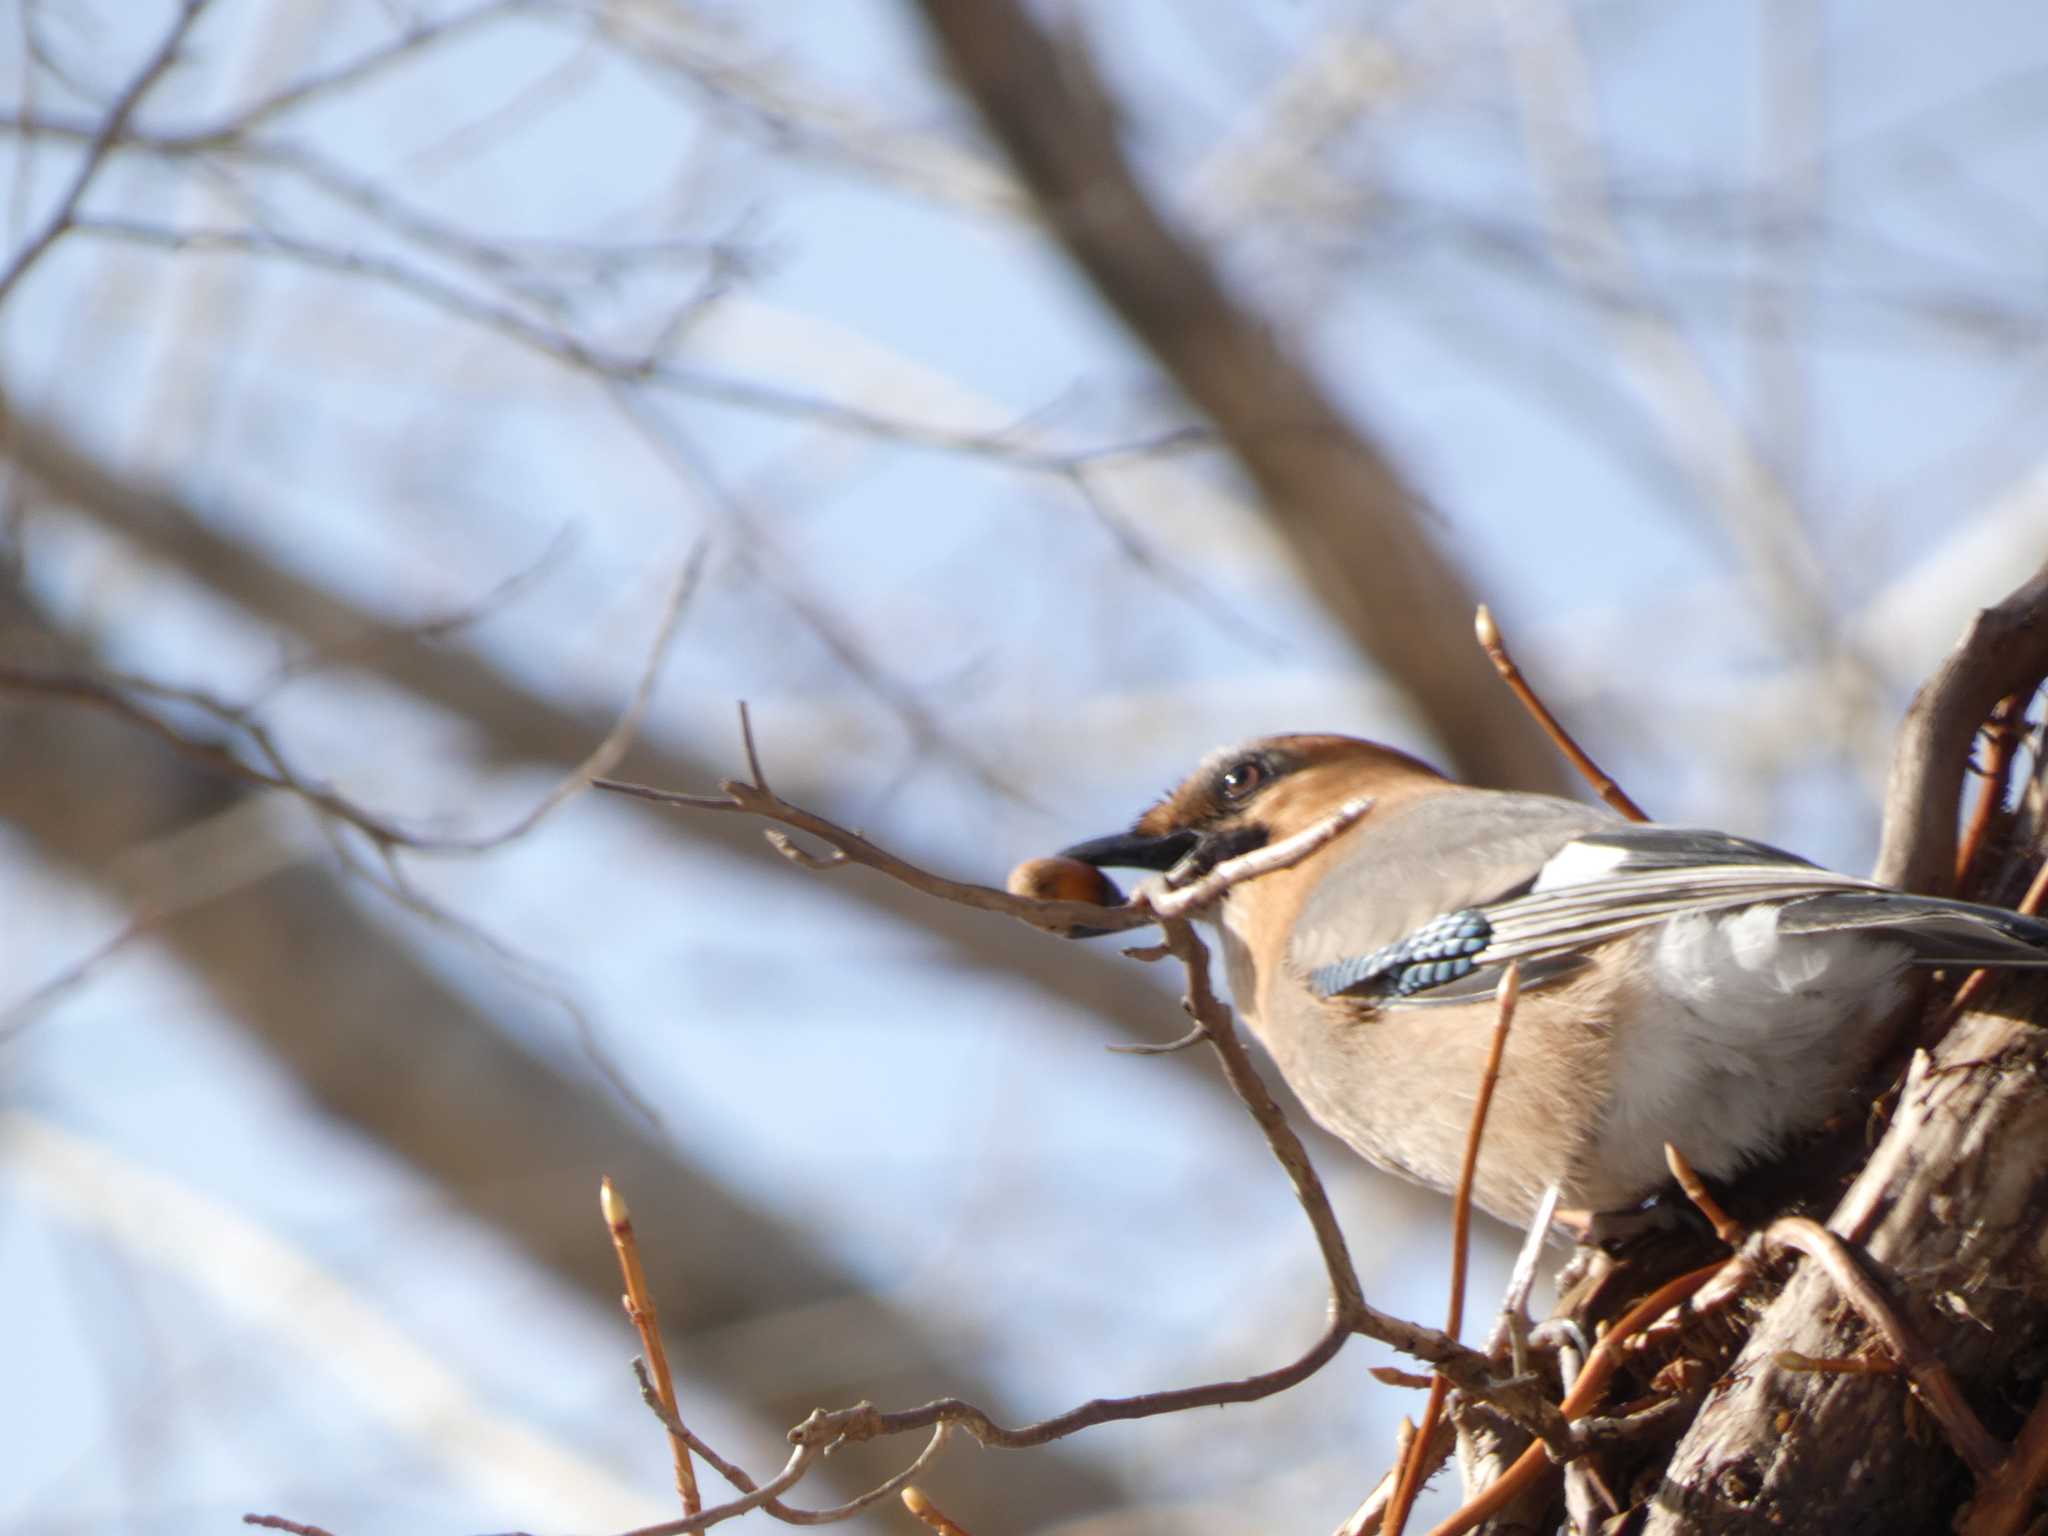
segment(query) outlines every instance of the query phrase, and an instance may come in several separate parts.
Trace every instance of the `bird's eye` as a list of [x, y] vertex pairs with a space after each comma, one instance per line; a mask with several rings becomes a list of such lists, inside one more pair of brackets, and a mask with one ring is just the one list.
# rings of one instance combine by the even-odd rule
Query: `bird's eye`
[[1223, 798], [1228, 801], [1242, 801], [1264, 784], [1268, 777], [1268, 771], [1263, 763], [1254, 758], [1246, 758], [1230, 765], [1221, 776], [1220, 785]]

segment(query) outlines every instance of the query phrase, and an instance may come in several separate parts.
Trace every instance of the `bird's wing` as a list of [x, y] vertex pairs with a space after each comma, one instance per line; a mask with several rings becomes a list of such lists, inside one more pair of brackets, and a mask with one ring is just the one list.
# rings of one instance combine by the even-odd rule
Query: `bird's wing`
[[1560, 799], [1529, 794], [1459, 790], [1368, 815], [1341, 840], [1294, 922], [1290, 958], [1303, 973], [1398, 941], [1445, 914], [1497, 902], [1529, 889], [1551, 859], [1577, 838], [1626, 824], [1602, 809]]
[[1539, 956], [1590, 943], [1687, 911], [1715, 911], [1768, 902], [1780, 907], [1778, 931], [1789, 936], [1855, 932], [1904, 944], [1914, 965], [2048, 965], [2048, 924], [2001, 908], [1906, 893], [1867, 880], [1827, 871], [1769, 845], [1710, 831], [1646, 825], [1607, 830], [1578, 839], [1551, 860], [1528, 893], [1486, 909], [1492, 936], [1485, 955], [1494, 964], [1525, 954]]
[[1477, 902], [1311, 970], [1310, 986], [1323, 996], [1356, 996], [1389, 1004], [1462, 1001], [1490, 989], [1508, 960], [1522, 961], [1525, 986], [1540, 985], [1575, 970], [1590, 947], [1687, 912], [1705, 912], [1824, 896], [1893, 894], [1866, 881], [1831, 873], [1770, 845], [1715, 832], [1655, 825], [1608, 822], [1582, 831], [1557, 845], [1520, 887]]
[[1829, 892], [1787, 906], [1778, 924], [1783, 933], [1865, 932], [1906, 942], [1911, 952], [1911, 963], [1920, 966], [1974, 966], [2048, 968], [2048, 922], [2001, 908], [1879, 889]]
[[1903, 893], [1873, 882], [1824, 870], [1769, 845], [1716, 832], [1649, 825], [1603, 827], [1571, 840], [1546, 861], [1526, 889], [1428, 921], [1391, 942], [1319, 967], [1309, 981], [1321, 996], [1356, 996], [1388, 1005], [1463, 1001], [1491, 989], [1507, 961], [1521, 960], [1528, 986], [1569, 973], [1591, 947], [1683, 914], [1728, 911], [1767, 902], [1780, 908], [1778, 932], [1797, 936], [1855, 931], [1902, 944], [1912, 965], [1928, 966], [1992, 965], [2048, 968], [2048, 923], [1993, 907]]

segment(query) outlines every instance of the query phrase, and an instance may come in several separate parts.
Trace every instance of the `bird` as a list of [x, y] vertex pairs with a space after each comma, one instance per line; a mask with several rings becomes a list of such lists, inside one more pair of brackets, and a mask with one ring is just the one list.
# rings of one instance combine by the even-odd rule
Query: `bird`
[[1372, 1164], [1444, 1192], [1454, 1188], [1499, 1008], [1494, 993], [1507, 963], [1519, 962], [1521, 989], [1473, 1178], [1474, 1203], [1505, 1221], [1527, 1227], [1552, 1186], [1567, 1225], [1640, 1209], [1668, 1188], [1667, 1141], [1703, 1175], [1724, 1180], [1776, 1155], [1836, 1114], [1891, 1041], [1917, 969], [2048, 966], [2048, 924], [2001, 908], [1911, 894], [1822, 868], [1779, 848], [1723, 832], [1623, 819], [1608, 809], [1552, 796], [1463, 786], [1403, 750], [1339, 734], [1270, 736], [1213, 753], [1126, 831], [1068, 846], [1047, 870], [1126, 868], [1160, 872], [1168, 886], [1184, 887], [1226, 860], [1308, 830], [1350, 801], [1370, 799], [1363, 817], [1298, 863], [1233, 884], [1202, 916], [1218, 930], [1233, 1003], [1310, 1114]]

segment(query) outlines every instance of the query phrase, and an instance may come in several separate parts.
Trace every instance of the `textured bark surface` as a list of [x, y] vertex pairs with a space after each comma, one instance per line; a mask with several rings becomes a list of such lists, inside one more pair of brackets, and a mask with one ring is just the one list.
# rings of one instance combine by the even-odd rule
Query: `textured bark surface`
[[[2038, 1392], [2048, 1337], [2048, 1035], [2035, 1026], [2048, 1015], [2037, 985], [2001, 988], [1995, 1009], [1966, 1016], [1933, 1056], [1916, 1061], [1893, 1123], [1829, 1226], [1853, 1240], [1862, 1235], [1874, 1268], [1907, 1320], [1952, 1370], [1993, 1435], [2010, 1436]], [[1912, 1401], [1904, 1377], [1788, 1371], [1776, 1363], [1780, 1350], [1827, 1358], [1851, 1355], [1870, 1342], [1870, 1329], [1845, 1309], [1818, 1265], [1802, 1263], [1713, 1390], [1671, 1463], [1644, 1530], [1661, 1534], [1819, 1530], [1947, 1531], [1970, 1481], [1938, 1429]]]

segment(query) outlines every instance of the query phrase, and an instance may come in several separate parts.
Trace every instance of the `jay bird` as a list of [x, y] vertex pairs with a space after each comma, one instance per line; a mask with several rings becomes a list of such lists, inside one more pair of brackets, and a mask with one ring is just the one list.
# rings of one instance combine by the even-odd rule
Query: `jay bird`
[[2048, 923], [1993, 907], [1913, 895], [1820, 868], [1774, 847], [1722, 833], [1623, 820], [1607, 810], [1554, 797], [1463, 787], [1401, 751], [1336, 734], [1268, 737], [1215, 754], [1124, 833], [1077, 844], [1062, 859], [1167, 872], [1168, 885], [1185, 884], [1224, 860], [1305, 830], [1354, 797], [1374, 802], [1361, 821], [1297, 864], [1232, 886], [1212, 908], [1236, 1006], [1313, 1116], [1373, 1164], [1445, 1191], [1453, 1188], [1497, 1009], [1492, 993], [1507, 961], [1521, 961], [1522, 989], [1474, 1178], [1475, 1203], [1506, 1221], [1526, 1226], [1553, 1183], [1566, 1210], [1611, 1214], [1637, 1206], [1667, 1183], [1666, 1140], [1708, 1176], [1729, 1177], [1822, 1124], [1884, 1049], [1912, 967], [2048, 966]]

